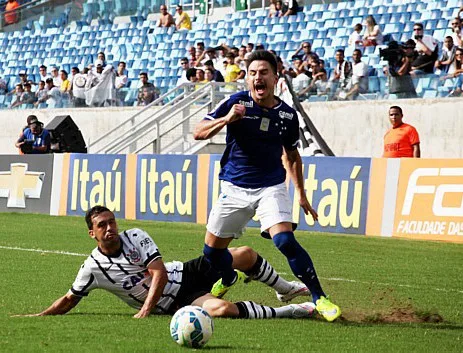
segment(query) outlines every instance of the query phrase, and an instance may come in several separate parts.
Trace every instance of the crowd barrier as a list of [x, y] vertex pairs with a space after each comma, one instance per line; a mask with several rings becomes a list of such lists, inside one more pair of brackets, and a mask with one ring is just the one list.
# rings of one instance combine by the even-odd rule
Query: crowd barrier
[[[120, 218], [131, 219], [181, 222], [206, 223], [208, 214], [220, 192], [218, 176], [220, 168], [220, 155], [111, 155], [56, 154], [39, 156], [0, 155], [0, 212], [40, 213], [54, 215], [83, 215], [87, 209], [97, 204], [104, 204]], [[298, 229], [311, 231], [458, 242], [463, 242], [463, 159], [397, 159], [318, 157], [303, 157], [304, 186], [309, 200], [320, 216], [317, 223], [305, 215], [294, 198], [293, 213]], [[257, 219], [253, 219], [248, 226], [258, 226]], [[294, 187], [288, 182], [290, 193], [294, 195]]]

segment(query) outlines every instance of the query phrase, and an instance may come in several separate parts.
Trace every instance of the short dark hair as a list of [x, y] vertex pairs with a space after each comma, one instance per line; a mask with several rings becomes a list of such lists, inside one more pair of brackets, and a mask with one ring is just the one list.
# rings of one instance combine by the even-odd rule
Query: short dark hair
[[424, 27], [422, 23], [416, 23], [415, 22], [414, 27], [416, 26], [421, 28], [422, 30]]
[[247, 46], [251, 46], [249, 47], [254, 48], [254, 44], [252, 43], [248, 43]]
[[336, 52], [337, 54], [338, 52], [343, 54], [344, 56], [345, 51], [344, 53], [344, 49], [337, 49]]
[[257, 50], [259, 51], [255, 51], [250, 54], [246, 61], [246, 67], [249, 68], [250, 64], [254, 61], [265, 61], [269, 63], [271, 67], [274, 74], [277, 74], [277, 60], [275, 56], [275, 55], [268, 51], [264, 50]]
[[60, 70], [60, 72], [65, 74], [67, 78], [68, 74], [66, 70]]
[[208, 60], [205, 62], [204, 63], [205, 66], [210, 66], [214, 67], [214, 64], [212, 60]]
[[362, 55], [362, 51], [360, 49], [356, 49], [352, 52], [355, 53], [353, 52], [357, 52], [361, 55]]
[[190, 78], [194, 76], [196, 76], [196, 69], [194, 68], [189, 68], [186, 72], [186, 77], [189, 82], [190, 80]]
[[123, 64], [126, 66], [127, 66], [126, 62], [122, 61], [121, 60], [118, 64], [118, 65]]
[[47, 67], [44, 65], [42, 65], [38, 68], [41, 69], [45, 69], [46, 71]]
[[180, 60], [181, 62], [184, 61], [189, 62], [188, 58], [186, 57], [182, 57]]
[[144, 77], [148, 78], [148, 74], [146, 72], [142, 72], [138, 75], [141, 76], [146, 76]]
[[453, 42], [453, 37], [451, 36], [446, 36], [445, 39], [451, 39]]
[[402, 108], [398, 106], [391, 106], [389, 109], [389, 111], [393, 109], [395, 109], [399, 111], [401, 115], [403, 115]]
[[80, 72], [79, 68], [75, 66], [76, 67], [72, 67], [71, 70], [72, 71], [73, 70], [77, 71], [78, 74]]
[[112, 212], [107, 207], [99, 205], [96, 205], [87, 211], [85, 215], [85, 220], [87, 224], [88, 229], [91, 230], [93, 226], [93, 221], [92, 219], [93, 217], [105, 212]]
[[363, 28], [362, 24], [358, 23], [354, 26], [354, 30], [357, 30], [355, 31], [360, 30], [360, 32]]
[[47, 85], [48, 83], [52, 83], [53, 85], [53, 79], [51, 78], [47, 78], [46, 81]]

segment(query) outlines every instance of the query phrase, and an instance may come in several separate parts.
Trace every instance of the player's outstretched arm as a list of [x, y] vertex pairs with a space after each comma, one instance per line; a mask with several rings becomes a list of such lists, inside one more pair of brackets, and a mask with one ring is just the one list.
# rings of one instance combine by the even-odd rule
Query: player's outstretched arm
[[203, 120], [198, 123], [195, 128], [194, 133], [194, 140], [204, 140], [212, 138], [214, 136], [225, 126], [241, 119], [242, 119], [245, 114], [245, 106], [238, 104], [234, 104], [227, 115], [224, 117], [212, 120]]
[[302, 161], [299, 153], [297, 149], [291, 151], [284, 149], [283, 158], [283, 163], [292, 180], [295, 187], [297, 197], [298, 197], [300, 206], [301, 206], [306, 214], [310, 213], [315, 221], [319, 220], [317, 212], [313, 209], [310, 203], [307, 198], [304, 187], [304, 183], [302, 171]]
[[144, 318], [150, 315], [151, 312], [161, 297], [165, 286], [167, 284], [168, 280], [167, 272], [162, 259], [159, 258], [151, 262], [148, 266], [148, 271], [150, 274], [152, 279], [149, 291], [146, 299], [145, 300], [144, 304], [138, 313], [134, 315], [134, 318]]
[[77, 305], [82, 298], [68, 293], [62, 297], [58, 299], [49, 307], [43, 311], [39, 313], [34, 314], [18, 315], [14, 315], [14, 317], [31, 317], [35, 316], [58, 315], [62, 315], [67, 313]]

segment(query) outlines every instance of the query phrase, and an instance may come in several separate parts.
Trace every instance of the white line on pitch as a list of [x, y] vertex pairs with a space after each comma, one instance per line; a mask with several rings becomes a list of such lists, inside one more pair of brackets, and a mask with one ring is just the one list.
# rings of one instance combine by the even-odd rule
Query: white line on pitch
[[25, 251], [31, 252], [46, 253], [57, 254], [75, 256], [83, 257], [87, 257], [88, 255], [78, 253], [66, 252], [67, 251], [51, 250], [33, 249], [16, 247], [2, 246], [0, 246], [0, 249], [12, 250]]
[[[371, 284], [383, 286], [394, 286], [410, 288], [417, 289], [423, 289], [423, 287], [416, 286], [405, 284], [397, 284], [377, 282], [373, 282], [361, 281], [350, 279], [333, 277], [329, 278], [320, 277], [321, 279], [331, 281], [348, 282], [353, 283], [357, 283], [371, 285]], [[0, 246], [0, 249], [12, 250], [33, 252], [66, 255], [83, 257], [87, 257], [89, 255], [84, 254], [55, 250], [49, 250], [35, 249], [15, 247], [4, 246]], [[427, 287], [427, 288], [435, 291], [463, 293], [463, 291], [454, 289], [436, 288]], [[283, 272], [279, 272], [280, 275], [287, 275], [287, 273]]]

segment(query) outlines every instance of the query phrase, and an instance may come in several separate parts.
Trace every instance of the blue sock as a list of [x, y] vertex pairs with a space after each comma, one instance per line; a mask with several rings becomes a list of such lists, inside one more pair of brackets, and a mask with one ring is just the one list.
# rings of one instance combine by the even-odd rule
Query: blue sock
[[231, 254], [227, 248], [223, 249], [214, 248], [209, 246], [205, 244], [203, 250], [204, 255], [206, 259], [211, 265], [211, 267], [221, 275], [222, 279], [222, 283], [227, 286], [231, 285], [235, 281], [236, 274], [232, 266], [233, 258]]
[[292, 270], [295, 276], [305, 284], [311, 292], [314, 304], [322, 296], [326, 296], [322, 289], [319, 281], [312, 261], [309, 255], [296, 240], [293, 233], [294, 232], [282, 232], [277, 234], [273, 237], [273, 241], [276, 247], [285, 255]]

